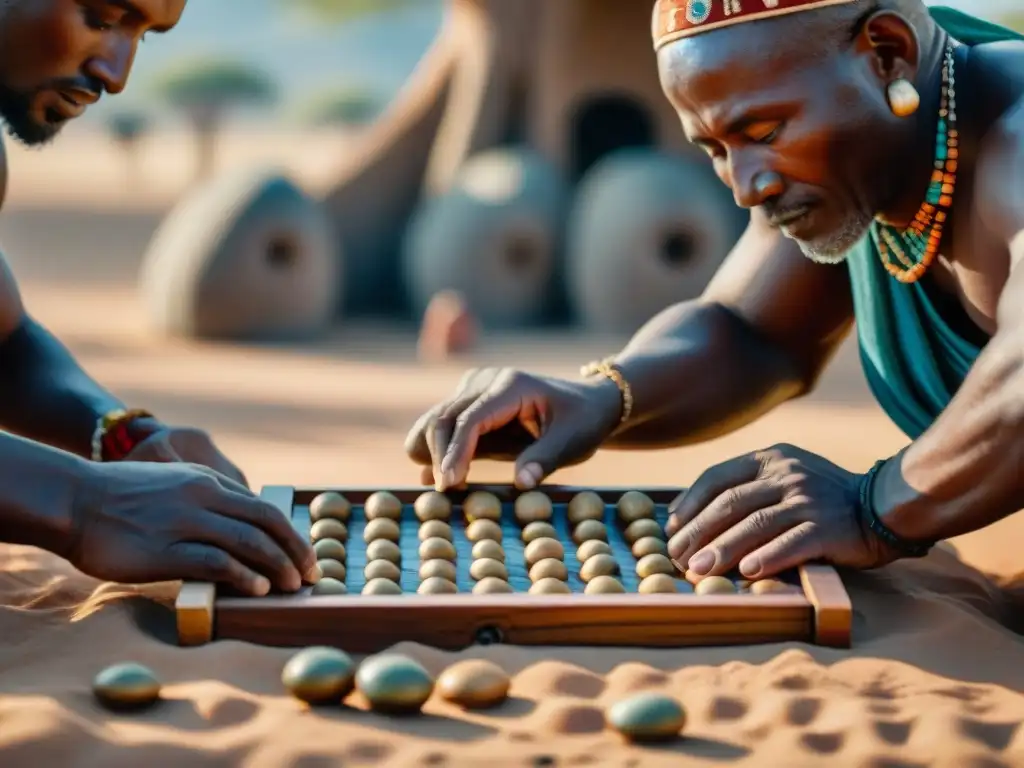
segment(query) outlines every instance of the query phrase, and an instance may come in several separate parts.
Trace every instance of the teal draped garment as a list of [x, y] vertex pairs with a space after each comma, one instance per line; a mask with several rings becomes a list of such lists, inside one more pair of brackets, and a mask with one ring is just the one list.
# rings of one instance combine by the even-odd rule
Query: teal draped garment
[[[870, 237], [865, 237], [849, 254], [847, 262], [851, 278], [859, 350], [863, 369], [872, 392], [882, 408], [898, 427], [913, 440], [925, 432], [953, 398], [983, 348], [977, 340], [964, 338], [941, 314], [921, 283], [902, 284], [887, 273]], [[934, 7], [929, 9], [936, 22], [954, 38], [967, 45], [1024, 38], [1013, 31], [946, 7]]]

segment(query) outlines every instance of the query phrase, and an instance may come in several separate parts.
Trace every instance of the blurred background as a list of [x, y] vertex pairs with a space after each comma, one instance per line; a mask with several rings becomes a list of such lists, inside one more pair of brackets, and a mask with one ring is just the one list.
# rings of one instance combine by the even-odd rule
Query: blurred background
[[[650, 3], [594, 0], [191, 0], [178, 29], [143, 43], [127, 91], [95, 106], [48, 147], [28, 150], [8, 139], [9, 181], [0, 226], [0, 242], [23, 287], [30, 309], [60, 335], [93, 374], [132, 403], [211, 430], [257, 482], [341, 482], [339, 475], [415, 481], [400, 444], [418, 413], [449, 392], [466, 366], [493, 363], [571, 375], [588, 359], [609, 354], [662, 307], [699, 294], [746, 222], [703, 158], [685, 145], [677, 120], [661, 96], [650, 41]], [[738, 436], [739, 443], [788, 440], [831, 447], [841, 424], [876, 424], [874, 440], [837, 446], [851, 462], [870, 462], [883, 443], [903, 440], [877, 412], [860, 376], [855, 350], [848, 347], [814, 397]], [[1024, 29], [1019, 0], [948, 0], [944, 3]], [[678, 462], [617, 457], [656, 480], [677, 484], [708, 460], [698, 457], [681, 476]]]

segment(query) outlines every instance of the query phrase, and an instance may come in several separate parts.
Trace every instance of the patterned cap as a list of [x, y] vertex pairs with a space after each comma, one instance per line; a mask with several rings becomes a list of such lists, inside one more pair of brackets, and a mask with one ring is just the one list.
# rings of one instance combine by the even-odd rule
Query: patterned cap
[[857, 0], [656, 0], [652, 25], [655, 51], [676, 40], [739, 23], [755, 21], [803, 11], [850, 3]]

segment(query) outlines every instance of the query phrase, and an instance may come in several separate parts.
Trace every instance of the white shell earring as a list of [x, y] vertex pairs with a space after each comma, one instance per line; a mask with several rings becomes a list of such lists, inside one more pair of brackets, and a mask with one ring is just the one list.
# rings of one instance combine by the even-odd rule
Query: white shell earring
[[890, 83], [887, 88], [887, 97], [890, 108], [894, 115], [903, 118], [908, 117], [916, 112], [920, 104], [920, 96], [916, 88], [907, 80], [902, 77]]

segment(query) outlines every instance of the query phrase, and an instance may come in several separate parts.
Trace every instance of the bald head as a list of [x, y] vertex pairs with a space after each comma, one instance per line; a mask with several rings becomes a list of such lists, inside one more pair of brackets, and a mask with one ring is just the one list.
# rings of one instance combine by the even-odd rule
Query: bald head
[[886, 93], [891, 82], [902, 79], [916, 84], [935, 67], [940, 32], [920, 0], [858, 0], [705, 30], [662, 46], [657, 53], [663, 91], [677, 111], [687, 138], [710, 154], [719, 177], [731, 188], [738, 205], [760, 209], [813, 258], [825, 261], [838, 261], [866, 232], [874, 215], [884, 208], [898, 178], [896, 170], [916, 135], [914, 121], [894, 115]]

